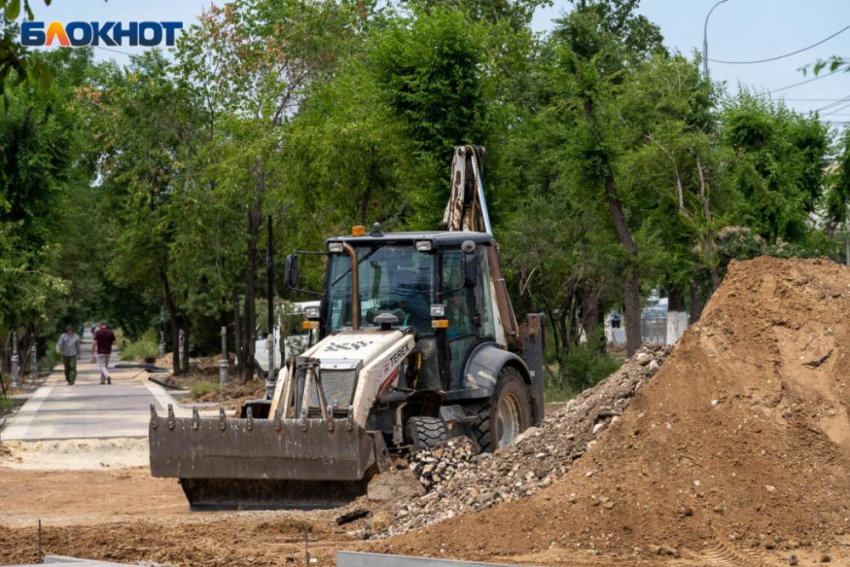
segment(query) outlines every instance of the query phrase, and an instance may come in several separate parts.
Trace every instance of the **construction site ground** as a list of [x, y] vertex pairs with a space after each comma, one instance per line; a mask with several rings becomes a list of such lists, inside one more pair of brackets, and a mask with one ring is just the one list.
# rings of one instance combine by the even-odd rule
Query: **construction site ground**
[[[850, 368], [850, 269], [825, 260], [760, 259], [734, 264], [702, 315], [673, 350], [648, 344], [617, 373], [552, 414], [513, 448], [479, 458], [461, 442], [419, 455], [382, 476], [383, 485], [402, 492], [363, 498], [340, 510], [190, 513], [177, 481], [155, 479], [130, 456], [145, 455], [145, 446], [108, 440], [65, 446], [50, 442], [28, 446], [0, 445], [0, 564], [33, 562], [38, 547], [37, 521], [41, 518], [43, 552], [128, 563], [142, 561], [176, 565], [304, 565], [306, 540], [313, 565], [333, 565], [335, 550], [344, 549], [534, 565], [622, 565], [729, 566], [850, 564], [850, 398], [847, 391]], [[337, 526], [341, 513], [368, 510], [365, 517]]]

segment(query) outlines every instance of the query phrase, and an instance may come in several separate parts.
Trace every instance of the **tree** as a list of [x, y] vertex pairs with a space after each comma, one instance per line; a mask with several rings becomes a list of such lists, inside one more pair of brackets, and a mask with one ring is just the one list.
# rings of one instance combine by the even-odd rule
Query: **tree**
[[584, 188], [592, 202], [604, 201], [609, 212], [611, 225], [623, 252], [623, 276], [627, 342], [627, 353], [634, 354], [640, 343], [640, 276], [639, 250], [618, 186], [617, 169], [618, 147], [603, 109], [608, 101], [615, 98], [630, 71], [647, 59], [652, 52], [662, 49], [660, 31], [642, 16], [635, 15], [637, 0], [590, 1], [577, 0], [576, 9], [560, 21], [554, 33], [551, 58], [553, 79], [565, 82], [567, 92], [555, 102], [565, 111], [578, 114], [575, 143], [572, 148], [576, 169], [575, 181]]
[[725, 142], [736, 154], [730, 170], [732, 182], [743, 199], [739, 213], [739, 223], [753, 229], [755, 233], [770, 242], [782, 241], [803, 244], [809, 242], [815, 229], [809, 221], [818, 208], [824, 193], [824, 179], [830, 142], [827, 127], [819, 122], [816, 116], [806, 117], [796, 113], [784, 106], [744, 92], [725, 109], [723, 118]]
[[[183, 267], [205, 265], [220, 268], [214, 273], [207, 272], [209, 284], [217, 294], [210, 298], [219, 304], [231, 300], [237, 325], [237, 354], [244, 382], [254, 374], [254, 331], [256, 324], [255, 296], [262, 241], [262, 228], [271, 194], [284, 188], [285, 174], [268, 166], [285, 147], [284, 127], [296, 113], [314, 83], [330, 75], [356, 28], [355, 7], [348, 4], [306, 2], [302, 0], [275, 2], [236, 0], [220, 8], [213, 6], [178, 46], [179, 88], [194, 95], [204, 116], [196, 147], [192, 148], [188, 175], [179, 192], [184, 220], [179, 226], [195, 227], [207, 222], [208, 229], [194, 233], [189, 230], [179, 232], [174, 252], [184, 258], [195, 256], [194, 261], [184, 262]], [[186, 270], [182, 279], [187, 294], [196, 286], [198, 271]], [[198, 239], [213, 230], [218, 247], [198, 247]], [[240, 316], [240, 296], [244, 297]], [[202, 249], [211, 254], [197, 254]]]
[[151, 51], [132, 59], [126, 73], [109, 68], [102, 88], [89, 90], [88, 95], [96, 110], [100, 154], [99, 169], [105, 198], [102, 205], [111, 213], [108, 225], [114, 241], [111, 261], [106, 272], [113, 288], [128, 287], [135, 290], [138, 298], [147, 297], [151, 308], [147, 319], [150, 324], [156, 311], [154, 299], [161, 299], [171, 318], [173, 347], [173, 373], [178, 374], [188, 369], [179, 367], [178, 345], [179, 331], [185, 324], [186, 313], [181, 307], [182, 301], [173, 288], [172, 262], [170, 252], [175, 230], [171, 214], [175, 188], [182, 173], [185, 151], [183, 145], [191, 113], [187, 108], [188, 101], [171, 79], [168, 62], [159, 51]]
[[470, 22], [462, 12], [436, 8], [427, 12], [417, 11], [410, 17], [389, 22], [386, 30], [376, 36], [370, 44], [372, 60], [384, 100], [399, 118], [422, 169], [422, 185], [411, 197], [415, 213], [409, 224], [417, 228], [435, 228], [449, 195], [448, 171], [453, 149], [456, 145], [469, 144], [487, 145], [489, 130], [489, 115], [480, 68], [483, 62], [480, 26]]

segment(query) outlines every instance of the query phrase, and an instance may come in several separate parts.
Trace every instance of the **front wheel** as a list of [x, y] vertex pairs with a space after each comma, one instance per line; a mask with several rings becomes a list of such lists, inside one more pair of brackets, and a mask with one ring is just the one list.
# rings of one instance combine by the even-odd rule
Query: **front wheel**
[[479, 420], [473, 429], [482, 452], [491, 451], [508, 446], [514, 443], [517, 436], [532, 424], [532, 415], [530, 402], [525, 384], [518, 370], [512, 367], [504, 367], [500, 373], [496, 388], [490, 400], [472, 407], [478, 415]]
[[406, 431], [407, 437], [412, 446], [413, 452], [417, 452], [435, 447], [447, 439], [446, 424], [438, 417], [417, 416], [409, 419], [406, 425]]

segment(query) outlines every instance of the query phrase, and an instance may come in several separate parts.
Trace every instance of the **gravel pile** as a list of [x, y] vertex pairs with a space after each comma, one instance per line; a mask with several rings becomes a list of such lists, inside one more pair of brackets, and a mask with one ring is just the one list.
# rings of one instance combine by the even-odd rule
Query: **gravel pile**
[[575, 460], [582, 456], [587, 449], [626, 408], [637, 390], [653, 376], [670, 352], [670, 347], [656, 344], [646, 344], [614, 374], [568, 403], [564, 408], [545, 418], [543, 423], [524, 432], [513, 446], [490, 453], [476, 455], [472, 443], [465, 439], [453, 439], [440, 447], [413, 455], [410, 459], [410, 468], [429, 492], [400, 506], [391, 518], [387, 529], [373, 534], [372, 538], [382, 538], [403, 533], [473, 511], [479, 511], [501, 503], [531, 496], [546, 487], [569, 470]]

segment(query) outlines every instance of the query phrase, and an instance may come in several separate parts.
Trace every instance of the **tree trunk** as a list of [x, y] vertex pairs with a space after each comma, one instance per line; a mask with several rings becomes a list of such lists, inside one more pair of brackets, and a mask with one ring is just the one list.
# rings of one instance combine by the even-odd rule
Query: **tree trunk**
[[[622, 205], [617, 194], [616, 182], [613, 173], [608, 154], [602, 151], [599, 156], [604, 174], [604, 185], [605, 195], [614, 228], [619, 242], [626, 252], [624, 271], [624, 288], [625, 326], [627, 345], [627, 355], [632, 356], [637, 350], [641, 343], [640, 326], [640, 286], [637, 259], [637, 247], [627, 223]], [[593, 112], [593, 104], [591, 98], [586, 98], [583, 105], [585, 117], [592, 134], [593, 138], [599, 138], [598, 126]]]
[[597, 290], [592, 289], [588, 286], [584, 286], [582, 293], [582, 312], [581, 323], [585, 333], [588, 347], [592, 349], [600, 352], [604, 351], [606, 342], [604, 338], [604, 333], [600, 333], [600, 328], [604, 323], [604, 317], [599, 298], [600, 294]]
[[252, 209], [248, 213], [248, 241], [247, 260], [245, 278], [245, 295], [243, 329], [243, 335], [245, 358], [245, 364], [242, 368], [242, 384], [247, 383], [254, 375], [254, 345], [256, 321], [255, 305], [257, 256], [260, 226], [262, 215], [259, 199], [257, 198]]
[[703, 309], [702, 286], [695, 280], [690, 280], [690, 299], [691, 305], [690, 324], [696, 323], [701, 317]]
[[675, 344], [686, 329], [688, 325], [688, 318], [686, 310], [684, 288], [680, 285], [672, 285], [668, 287], [668, 308], [667, 319], [666, 342], [669, 345]]
[[175, 375], [181, 374], [182, 370], [179, 363], [179, 328], [180, 330], [179, 318], [176, 307], [171, 294], [170, 286], [167, 275], [163, 268], [159, 272], [160, 280], [163, 292], [163, 297], [170, 320], [172, 332], [172, 374]]
[[561, 345], [560, 335], [556, 319], [554, 313], [552, 309], [546, 309], [548, 319], [551, 323], [552, 327], [554, 341], [553, 341], [555, 348], [555, 353], [556, 357], [560, 356], [560, 343]]

